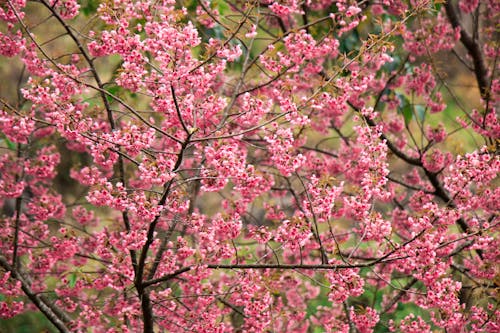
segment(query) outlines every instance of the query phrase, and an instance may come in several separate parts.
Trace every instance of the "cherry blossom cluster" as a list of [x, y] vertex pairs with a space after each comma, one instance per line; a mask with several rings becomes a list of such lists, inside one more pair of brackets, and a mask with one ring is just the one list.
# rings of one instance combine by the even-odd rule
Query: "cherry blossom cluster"
[[[458, 2], [384, 0], [377, 2], [342, 0], [229, 1], [120, 0], [79, 2], [72, 0], [4, 0], [0, 5], [0, 62], [11, 65], [3, 80], [15, 89], [9, 94], [0, 93], [0, 257], [0, 318], [4, 320], [38, 310], [59, 332], [172, 332], [183, 330], [205, 332], [382, 332], [422, 332], [445, 331], [497, 332], [500, 326], [498, 299], [500, 244], [498, 175], [500, 171], [498, 105], [500, 88], [496, 23], [500, 15], [499, 1], [475, 0]], [[464, 98], [457, 76], [475, 83]]]

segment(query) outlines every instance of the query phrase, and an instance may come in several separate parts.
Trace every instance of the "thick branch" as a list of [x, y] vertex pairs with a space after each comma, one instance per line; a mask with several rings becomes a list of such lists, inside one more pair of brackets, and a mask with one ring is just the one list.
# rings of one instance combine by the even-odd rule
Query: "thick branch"
[[[424, 171], [427, 177], [433, 186], [435, 190], [434, 195], [442, 199], [446, 204], [448, 206], [452, 208], [457, 208], [452, 198], [450, 198], [448, 194], [445, 190], [442, 185], [439, 181], [436, 174], [429, 171], [424, 168]], [[463, 232], [469, 232], [469, 227], [463, 219], [464, 218], [460, 218], [456, 221], [459, 226]]]
[[190, 132], [182, 116], [175, 92], [173, 85], [172, 84], [170, 85], [172, 97], [174, 102], [176, 112], [183, 129], [189, 136]]
[[[153, 317], [152, 308], [148, 292], [145, 289], [146, 287], [143, 281], [145, 267], [149, 249], [154, 240], [154, 237], [156, 226], [161, 216], [162, 212], [159, 212], [149, 226], [148, 230], [146, 243], [141, 250], [141, 254], [138, 261], [134, 283], [141, 300], [141, 307], [143, 315], [144, 325], [144, 333], [153, 333], [154, 318]], [[173, 170], [176, 172], [182, 163], [184, 152], [190, 141], [192, 133], [190, 133], [181, 147], [176, 163]], [[172, 178], [165, 186], [164, 191], [158, 205], [162, 206], [165, 204], [171, 189], [173, 182]]]
[[[427, 177], [431, 183], [434, 189], [434, 195], [440, 198], [450, 207], [455, 208], [455, 204], [443, 187], [437, 176], [439, 174], [428, 171], [423, 165], [422, 161], [418, 158], [414, 158], [409, 156], [400, 150], [382, 133], [380, 135], [380, 139], [385, 141], [390, 151], [395, 155], [401, 159], [409, 164], [421, 167], [424, 171]], [[464, 232], [468, 232], [469, 229], [468, 226], [462, 218], [461, 218], [456, 221], [459, 226]], [[370, 118], [362, 116], [363, 118], [369, 126], [373, 127], [377, 125], [374, 120]], [[360, 109], [349, 103], [350, 107], [359, 113]]]
[[[16, 197], [15, 206], [15, 227], [13, 243], [13, 251], [12, 264], [14, 268], [18, 268], [18, 249], [20, 222], [21, 213], [23, 197], [24, 193], [17, 198]], [[17, 158], [20, 159], [22, 155], [22, 149], [21, 144], [18, 144], [17, 151]], [[16, 182], [20, 181], [19, 176], [16, 176]]]
[[64, 312], [56, 306], [52, 304], [42, 296], [34, 292], [31, 288], [29, 284], [14, 267], [11, 266], [3, 256], [0, 256], [0, 265], [6, 270], [11, 272], [11, 277], [21, 282], [21, 288], [25, 294], [46, 317], [60, 332], [67, 333], [71, 333], [67, 325], [70, 320]]
[[457, 11], [451, 0], [448, 0], [445, 5], [446, 13], [453, 28], [460, 28], [460, 40], [467, 50], [470, 56], [472, 57], [474, 66], [474, 71], [481, 95], [484, 100], [488, 100], [490, 92], [489, 91], [488, 77], [486, 65], [481, 50], [481, 48], [476, 35], [475, 38], [468, 33], [462, 25]]

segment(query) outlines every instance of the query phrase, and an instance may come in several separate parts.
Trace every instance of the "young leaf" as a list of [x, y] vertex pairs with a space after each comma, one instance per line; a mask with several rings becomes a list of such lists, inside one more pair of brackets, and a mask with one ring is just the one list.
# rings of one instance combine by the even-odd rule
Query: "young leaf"
[[68, 277], [68, 284], [70, 288], [74, 288], [76, 284], [77, 280], [78, 277], [76, 272], [72, 272]]
[[395, 93], [400, 101], [400, 103], [398, 107], [398, 113], [402, 114], [404, 118], [405, 122], [406, 126], [407, 125], [411, 122], [413, 115], [413, 107], [408, 99], [405, 95], [399, 93]]

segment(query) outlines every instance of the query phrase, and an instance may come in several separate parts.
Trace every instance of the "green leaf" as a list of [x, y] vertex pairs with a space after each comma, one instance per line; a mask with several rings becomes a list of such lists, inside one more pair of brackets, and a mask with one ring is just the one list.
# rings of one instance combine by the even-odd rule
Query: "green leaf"
[[8, 139], [6, 139], [6, 143], [9, 149], [14, 150], [16, 150], [16, 144]]
[[87, 1], [81, 4], [81, 12], [86, 16], [92, 15], [95, 14], [99, 5], [99, 0], [87, 0]]
[[74, 288], [76, 284], [77, 280], [78, 277], [76, 272], [72, 272], [68, 277], [68, 284], [70, 288]]
[[360, 44], [360, 39], [359, 34], [357, 30], [352, 30], [351, 32], [343, 36], [340, 40], [340, 44], [339, 49], [341, 53], [347, 53], [347, 54], [354, 50], [358, 49]]
[[411, 104], [406, 104], [401, 110], [402, 115], [403, 115], [405, 122], [406, 126], [407, 125], [411, 122], [413, 116], [413, 112]]
[[423, 122], [425, 118], [426, 112], [425, 113], [426, 109], [423, 105], [415, 105], [415, 111], [416, 115], [421, 122]]
[[434, 12], [434, 13], [437, 17], [437, 15], [440, 11], [442, 7], [442, 5], [446, 3], [446, 1], [444, 0], [434, 0], [433, 2]]
[[226, 1], [216, 1], [215, 3], [215, 7], [216, 7], [220, 15], [224, 15], [229, 9], [229, 7]]
[[224, 38], [224, 33], [222, 28], [219, 24], [212, 29], [212, 30], [216, 39], [221, 40], [225, 39]]
[[[106, 91], [113, 95], [117, 96], [117, 94], [120, 90], [121, 88], [118, 86], [112, 86], [108, 88], [106, 88]], [[107, 95], [106, 94], [106, 98], [110, 103], [114, 101], [114, 100], [111, 96]]]
[[404, 118], [405, 122], [406, 126], [407, 125], [411, 122], [413, 115], [413, 106], [405, 95], [399, 93], [395, 93], [400, 101], [400, 103], [398, 107], [398, 113], [402, 114]]
[[5, 139], [0, 139], [0, 143], [1, 141], [5, 141], [5, 143], [9, 150], [16, 150], [17, 148], [17, 147], [16, 143], [15, 143], [11, 141], [7, 138], [3, 138]]

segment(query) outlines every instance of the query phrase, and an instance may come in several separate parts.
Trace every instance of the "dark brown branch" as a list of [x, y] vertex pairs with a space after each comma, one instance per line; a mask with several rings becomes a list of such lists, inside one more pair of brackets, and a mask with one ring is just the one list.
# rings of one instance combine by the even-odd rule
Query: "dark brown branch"
[[[381, 135], [380, 133], [380, 140], [385, 141], [388, 147], [394, 155], [395, 155], [401, 159], [409, 164], [417, 166], [422, 166], [422, 161], [418, 158], [414, 158], [409, 156], [397, 148], [392, 141], [389, 140], [386, 135], [382, 133]], [[366, 117], [364, 117], [368, 125], [372, 127], [376, 125], [373, 119], [370, 119]]]
[[398, 184], [406, 188], [417, 191], [422, 191], [425, 193], [429, 193], [429, 192], [421, 188], [414, 186], [413, 186], [395, 178], [389, 175], [385, 177], [390, 181]]
[[[400, 150], [389, 140], [385, 134], [381, 133], [379, 137], [382, 141], [385, 141], [388, 147], [392, 153], [401, 159], [409, 164], [417, 166], [422, 167], [423, 165], [420, 159], [411, 157], [406, 154]], [[375, 127], [376, 125], [374, 120], [361, 114], [360, 109], [351, 103], [347, 102], [349, 106], [361, 116], [370, 127]]]
[[352, 320], [350, 313], [350, 310], [347, 301], [343, 301], [345, 302], [342, 302], [343, 306], [343, 308], [347, 321], [349, 325], [349, 333], [353, 333], [358, 332], [358, 331], [355, 324]]
[[380, 92], [377, 96], [373, 109], [376, 111], [381, 101], [384, 91], [389, 88], [391, 84], [402, 72], [405, 68], [405, 64], [408, 62], [409, 58], [409, 54], [408, 54], [401, 64], [400, 68], [397, 71], [397, 72], [390, 76], [388, 80], [386, 82], [383, 89]]
[[147, 279], [152, 279], [154, 276], [157, 270], [162, 258], [163, 254], [167, 248], [168, 241], [169, 241], [175, 229], [178, 222], [178, 218], [174, 218], [172, 224], [168, 230], [165, 235], [164, 235], [154, 260], [153, 265], [148, 275]]
[[308, 8], [306, 3], [305, 0], [302, 4], [302, 10], [303, 12], [302, 17], [303, 21], [303, 25], [306, 26], [306, 29], [305, 29], [308, 34], [310, 33], [309, 28], [307, 26], [309, 22], [308, 17]]
[[46, 298], [39, 294], [36, 294], [31, 288], [29, 284], [15, 268], [11, 266], [3, 256], [0, 256], [0, 265], [7, 271], [11, 271], [11, 277], [22, 283], [21, 284], [21, 288], [25, 294], [45, 316], [60, 332], [65, 333], [71, 333], [67, 325], [70, 321], [70, 319], [63, 311], [53, 304], [49, 302]]
[[487, 69], [484, 60], [480, 45], [477, 38], [475, 38], [466, 31], [460, 20], [459, 15], [454, 5], [451, 0], [448, 0], [445, 5], [446, 13], [453, 28], [460, 28], [460, 40], [467, 50], [470, 56], [472, 57], [474, 66], [474, 71], [479, 88], [481, 96], [484, 100], [488, 100], [490, 94], [489, 89]]
[[418, 282], [418, 279], [414, 278], [408, 282], [399, 292], [386, 306], [379, 314], [383, 314], [387, 312], [404, 296], [412, 286]]
[[216, 297], [217, 300], [226, 306], [230, 308], [235, 312], [241, 316], [245, 318], [248, 318], [248, 316], [246, 315], [239, 309], [234, 305], [228, 302], [222, 298], [220, 297]]
[[[448, 206], [452, 208], [456, 208], [455, 204], [443, 187], [439, 181], [436, 173], [432, 173], [424, 168], [424, 172], [431, 183], [435, 190], [434, 195], [442, 199], [446, 204]], [[456, 221], [459, 226], [463, 232], [469, 232], [469, 227], [463, 219], [464, 218], [460, 218]]]
[[[392, 153], [401, 159], [409, 164], [421, 167], [424, 171], [427, 177], [431, 183], [434, 189], [434, 195], [440, 198], [450, 207], [454, 208], [455, 204], [446, 191], [442, 185], [438, 178], [438, 173], [434, 173], [427, 170], [423, 165], [422, 161], [418, 158], [414, 158], [407, 155], [396, 147], [385, 135], [386, 134], [380, 133], [380, 139], [385, 141], [388, 147]], [[463, 218], [459, 218], [456, 222], [459, 226], [464, 232], [468, 232], [469, 229]], [[362, 116], [363, 118], [369, 126], [373, 127], [377, 125], [374, 120], [370, 118]], [[349, 103], [350, 107], [359, 113], [360, 109]]]
[[[18, 239], [19, 235], [21, 211], [24, 192], [15, 200], [15, 226], [13, 244], [13, 251], [12, 264], [14, 268], [18, 269]], [[18, 143], [17, 148], [17, 158], [20, 159], [22, 155], [22, 147], [20, 143]], [[22, 176], [16, 175], [16, 182], [19, 182]]]
[[296, 175], [304, 190], [307, 199], [311, 207], [312, 221], [312, 225], [307, 217], [306, 213], [300, 202], [298, 197], [293, 190], [290, 182], [286, 179], [290, 186], [290, 190], [296, 201], [298, 208], [303, 212], [306, 217], [306, 219], [310, 225], [311, 230], [315, 238], [318, 243], [321, 256], [322, 264], [326, 264], [328, 261], [328, 257], [322, 243], [321, 237], [318, 226], [316, 216], [313, 209], [312, 201], [306, 186], [299, 174], [296, 171]]
[[143, 316], [144, 329], [143, 330], [144, 332], [153, 333], [154, 331], [154, 321], [152, 308], [151, 301], [149, 295], [150, 294], [146, 292], [142, 292], [141, 295], [141, 308]]
[[[262, 264], [258, 263], [248, 264], [209, 264], [204, 267], [214, 269], [243, 270], [252, 269], [256, 269], [260, 270], [267, 269], [290, 270], [331, 270], [353, 268], [363, 268], [372, 266], [382, 262], [389, 262], [401, 259], [400, 257], [387, 259], [388, 255], [368, 263], [346, 264], [340, 264], [336, 265], [330, 264], [292, 264], [270, 263], [266, 263]], [[143, 282], [142, 287], [148, 287], [152, 285], [170, 280], [184, 273], [196, 268], [196, 266], [187, 266], [178, 270], [173, 273], [162, 276], [162, 277]]]
[[334, 158], [338, 158], [338, 155], [316, 147], [301, 146], [300, 148], [306, 150], [314, 151]]
[[146, 288], [152, 285], [162, 282], [170, 280], [192, 269], [192, 267], [188, 266], [180, 269], [174, 272], [175, 273], [168, 274], [156, 279], [152, 279], [148, 281], [143, 282], [142, 284], [144, 288]]
[[184, 131], [189, 135], [190, 133], [190, 131], [186, 125], [182, 116], [180, 109], [175, 92], [173, 85], [172, 84], [170, 85], [171, 91], [171, 92], [175, 107], [177, 115]]
[[[163, 212], [159, 212], [149, 226], [147, 236], [146, 242], [141, 250], [141, 254], [137, 266], [134, 284], [141, 300], [141, 308], [143, 313], [144, 327], [144, 333], [153, 333], [154, 321], [150, 299], [143, 280], [144, 272], [149, 249], [154, 240], [154, 237], [156, 226]], [[182, 164], [184, 152], [190, 141], [192, 133], [191, 132], [183, 143], [178, 155], [176, 163], [174, 167], [174, 171], [177, 171], [181, 164]], [[173, 178], [165, 184], [165, 188], [161, 198], [157, 204], [162, 206], [165, 204], [171, 189], [173, 182]]]

